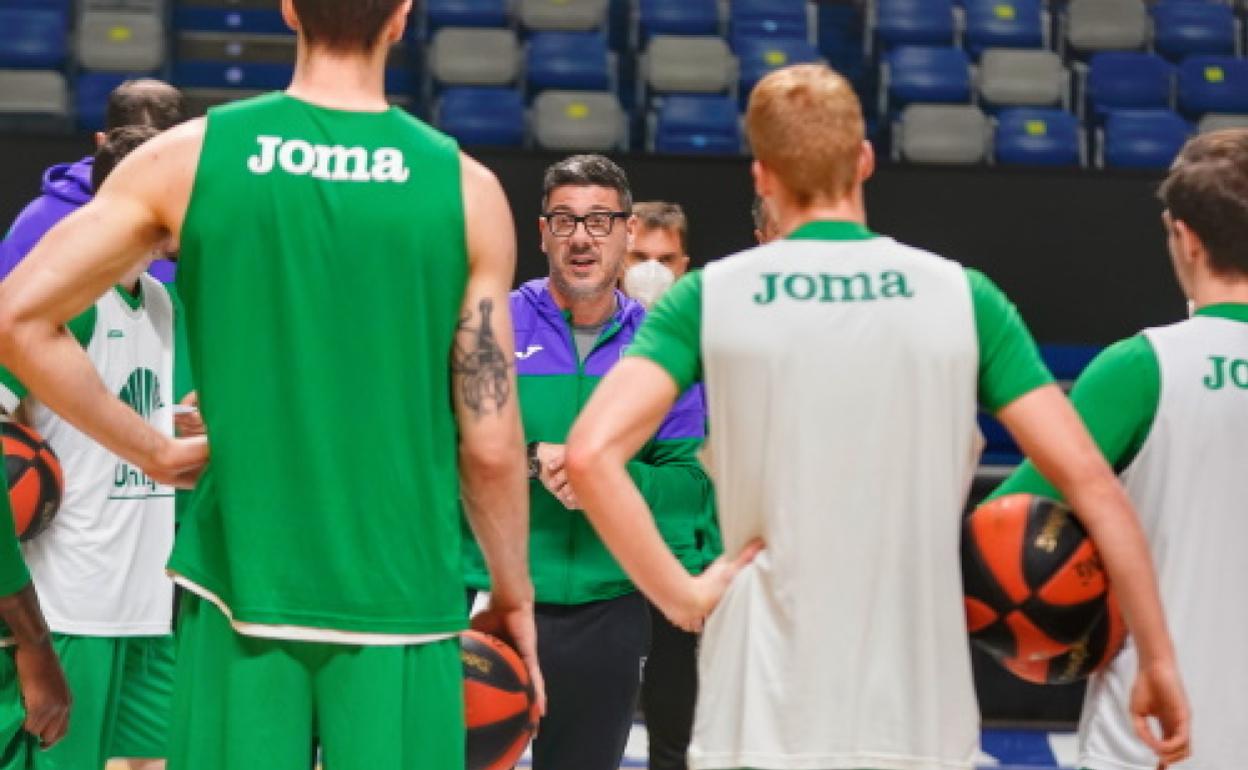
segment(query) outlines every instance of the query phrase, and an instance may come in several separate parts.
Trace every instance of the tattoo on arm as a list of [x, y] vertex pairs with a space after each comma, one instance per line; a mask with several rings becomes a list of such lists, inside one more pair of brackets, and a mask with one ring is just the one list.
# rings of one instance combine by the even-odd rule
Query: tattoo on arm
[[470, 310], [459, 321], [452, 356], [452, 371], [456, 378], [455, 384], [465, 406], [478, 419], [491, 413], [500, 413], [512, 394], [509, 377], [510, 357], [500, 347], [492, 329], [493, 299], [485, 298], [479, 301], [479, 325], [473, 326], [473, 315]]

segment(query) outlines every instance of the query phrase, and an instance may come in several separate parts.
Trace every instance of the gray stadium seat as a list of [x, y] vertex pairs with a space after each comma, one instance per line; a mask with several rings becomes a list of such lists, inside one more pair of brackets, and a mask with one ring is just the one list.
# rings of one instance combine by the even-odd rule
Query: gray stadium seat
[[621, 147], [625, 142], [625, 116], [617, 98], [610, 93], [569, 91], [545, 91], [535, 99], [532, 109], [533, 133], [538, 145], [546, 149], [570, 151], [607, 151]]
[[11, 116], [26, 115], [63, 117], [68, 115], [68, 86], [63, 73], [51, 70], [0, 70], [0, 116]]
[[919, 104], [906, 107], [894, 129], [893, 143], [900, 157], [910, 162], [938, 164], [976, 164], [985, 161], [988, 151], [989, 121], [978, 107], [967, 105], [927, 105]]
[[674, 36], [658, 35], [653, 37], [642, 59], [641, 74], [650, 91], [661, 93], [723, 93], [729, 91], [737, 80], [737, 63], [723, 38], [706, 36]]
[[294, 64], [297, 39], [292, 35], [263, 35], [205, 32], [181, 32], [177, 39], [177, 59], [184, 61], [235, 61], [257, 64]]
[[605, 24], [608, 7], [608, 0], [517, 0], [516, 15], [524, 26], [532, 30], [554, 30], [587, 31], [601, 28]]
[[79, 61], [85, 68], [100, 71], [140, 72], [158, 69], [165, 63], [165, 33], [162, 16], [156, 13], [121, 11], [116, 12], [86, 10], [78, 17], [77, 48]]
[[1199, 122], [1198, 127], [1199, 134], [1218, 130], [1234, 128], [1248, 128], [1248, 115], [1234, 114], [1223, 114], [1214, 113], [1205, 115]]
[[1046, 50], [990, 49], [983, 54], [979, 68], [979, 93], [984, 102], [997, 106], [1064, 106], [1068, 103], [1069, 76], [1057, 54]]
[[165, 0], [80, 0], [78, 7], [82, 12], [91, 11], [122, 12], [153, 13], [159, 15], [164, 13], [166, 6]]
[[1070, 47], [1080, 52], [1111, 50], [1141, 50], [1149, 41], [1151, 26], [1147, 10], [1142, 0], [1072, 0], [1065, 14], [1065, 40]]
[[514, 32], [506, 29], [448, 28], [437, 31], [429, 50], [430, 67], [435, 80], [448, 85], [499, 86], [514, 83], [520, 73], [520, 48]]

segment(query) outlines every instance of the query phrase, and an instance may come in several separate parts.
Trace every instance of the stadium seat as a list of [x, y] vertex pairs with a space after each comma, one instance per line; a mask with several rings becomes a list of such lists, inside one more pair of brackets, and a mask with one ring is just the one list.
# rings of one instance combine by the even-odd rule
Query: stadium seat
[[982, 163], [986, 158], [989, 126], [987, 118], [979, 108], [971, 105], [911, 105], [904, 110], [894, 129], [893, 145], [899, 158], [915, 163], [968, 165]]
[[881, 107], [884, 114], [895, 113], [911, 103], [970, 103], [972, 94], [971, 72], [969, 59], [963, 50], [955, 48], [904, 46], [893, 49], [888, 53], [882, 72], [881, 86], [887, 102]]
[[508, 0], [426, 0], [424, 4], [426, 12], [426, 30], [431, 34], [443, 27], [503, 27], [509, 24]]
[[281, 89], [288, 85], [293, 75], [294, 67], [288, 64], [257, 64], [211, 61], [182, 61], [175, 64], [173, 71], [173, 82], [181, 88], [219, 89], [224, 88], [235, 88], [261, 91]]
[[952, 0], [879, 0], [876, 10], [875, 34], [880, 47], [885, 50], [902, 45], [916, 45], [949, 46], [955, 43], [955, 18]]
[[1019, 106], [1056, 106], [1069, 104], [1069, 76], [1060, 59], [1054, 52], [1039, 50], [991, 49], [983, 52], [979, 72], [979, 93], [986, 106], [996, 107]]
[[544, 149], [570, 151], [609, 151], [626, 145], [625, 117], [618, 100], [613, 94], [592, 92], [547, 91], [535, 97], [532, 109], [533, 135], [538, 145]]
[[121, 83], [130, 78], [144, 77], [140, 74], [118, 73], [82, 73], [76, 80], [74, 90], [74, 111], [76, 126], [85, 131], [99, 131], [104, 129], [107, 102], [110, 95]]
[[500, 86], [514, 84], [519, 77], [521, 56], [519, 43], [514, 32], [509, 29], [443, 27], [436, 32], [428, 49], [429, 68], [435, 82], [446, 85]]
[[67, 117], [69, 104], [68, 87], [64, 75], [54, 70], [8, 70], [0, 70], [0, 118], [10, 118], [30, 116], [62, 118]]
[[550, 89], [594, 91], [611, 89], [613, 84], [611, 69], [612, 62], [605, 37], [593, 32], [540, 32], [533, 35], [526, 45], [526, 83], [529, 94], [533, 94]]
[[1099, 123], [1110, 110], [1167, 110], [1171, 108], [1174, 78], [1173, 67], [1157, 55], [1143, 52], [1106, 52], [1096, 54], [1091, 58], [1084, 88], [1086, 98], [1085, 102], [1091, 116]]
[[805, 0], [732, 0], [729, 7], [729, 24], [730, 38], [734, 46], [743, 38], [790, 38], [809, 39], [809, 18]]
[[721, 37], [656, 35], [651, 40], [645, 54], [641, 57], [639, 75], [649, 91], [657, 93], [723, 93], [731, 90], [737, 78], [737, 64], [725, 42]]
[[1101, 136], [1101, 158], [1104, 167], [1117, 168], [1163, 169], [1169, 166], [1191, 133], [1191, 126], [1178, 115], [1168, 110], [1122, 111], [1110, 113], [1107, 118]]
[[86, 10], [79, 16], [76, 43], [78, 59], [84, 68], [100, 71], [150, 71], [158, 69], [164, 65], [166, 53], [164, 24], [160, 15], [154, 13], [122, 11], [111, 12]]
[[815, 48], [806, 40], [794, 38], [742, 38], [737, 43], [736, 53], [739, 59], [740, 75], [740, 95], [742, 100], [746, 99], [756, 83], [773, 70], [793, 64], [819, 61], [820, 57]]
[[201, 7], [181, 4], [176, 7], [173, 20], [175, 30], [218, 32], [228, 32], [277, 35], [291, 33], [278, 10], [250, 7]]
[[1199, 122], [1197, 130], [1201, 133], [1232, 128], [1248, 128], [1248, 114], [1225, 114], [1212, 113], [1205, 115]]
[[977, 58], [986, 48], [1044, 48], [1046, 41], [1045, 37], [1046, 19], [1040, 0], [968, 0], [965, 10], [966, 22], [964, 45], [970, 55]]
[[175, 58], [180, 61], [232, 61], [257, 64], [294, 64], [296, 55], [296, 38], [293, 34], [283, 35], [258, 35], [239, 33], [202, 32], [188, 31], [177, 34]]
[[1179, 111], [1189, 118], [1196, 118], [1208, 113], [1220, 113], [1241, 114], [1248, 113], [1248, 61], [1225, 56], [1210, 56], [1198, 55], [1186, 58], [1178, 67], [1178, 99]]
[[1065, 33], [1065, 43], [1078, 55], [1087, 55], [1098, 51], [1113, 50], [1141, 50], [1146, 46], [1150, 33], [1150, 21], [1143, 0], [1071, 0], [1064, 17]]
[[1029, 108], [1016, 108], [1003, 111], [998, 115], [994, 139], [994, 157], [997, 163], [1003, 165], [1049, 166], [1081, 166], [1083, 162], [1083, 147], [1079, 121], [1073, 114], [1057, 109]]
[[702, 36], [707, 35], [718, 35], [720, 31], [719, 7], [716, 0], [682, 0], [675, 2], [668, 0], [640, 0], [638, 7], [638, 20], [640, 40], [643, 45], [656, 35]]
[[526, 126], [524, 102], [521, 93], [517, 89], [495, 88], [449, 88], [442, 94], [435, 112], [435, 121], [439, 128], [457, 139], [460, 143], [470, 146], [496, 146], [519, 147], [525, 144]]
[[707, 95], [672, 95], [664, 98], [658, 108], [654, 127], [653, 150], [660, 153], [683, 154], [739, 154], [743, 148], [736, 101], [731, 96]]
[[69, 20], [65, 10], [54, 5], [27, 7], [0, 5], [0, 29], [3, 33], [0, 37], [0, 67], [51, 69], [60, 67], [66, 59]]
[[532, 31], [589, 31], [602, 29], [605, 25], [608, 8], [608, 0], [517, 0], [517, 16], [523, 26]]
[[1197, 0], [1164, 0], [1152, 8], [1154, 23], [1154, 49], [1160, 54], [1174, 61], [1195, 54], [1221, 54], [1232, 55], [1236, 53], [1237, 26], [1232, 8], [1219, 2], [1204, 2]]

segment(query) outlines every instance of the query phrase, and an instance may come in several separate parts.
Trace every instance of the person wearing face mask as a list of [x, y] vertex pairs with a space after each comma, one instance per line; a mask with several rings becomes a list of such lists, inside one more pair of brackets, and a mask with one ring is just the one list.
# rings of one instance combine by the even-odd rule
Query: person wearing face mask
[[633, 208], [635, 228], [626, 259], [626, 268], [620, 286], [625, 292], [648, 308], [687, 271], [690, 261], [687, 250], [688, 220], [680, 204], [662, 201], [636, 202]]
[[[538, 656], [546, 682], [547, 710], [533, 747], [534, 770], [617, 770], [622, 757], [637, 701], [642, 663], [650, 646], [650, 617], [647, 603], [612, 559], [586, 519], [563, 468], [564, 442], [570, 427], [600, 379], [619, 361], [645, 316], [644, 307], [617, 289], [636, 225], [627, 177], [615, 163], [599, 155], [576, 155], [555, 163], [545, 173], [539, 232], [550, 270], [548, 277], [528, 282], [511, 294], [510, 308], [514, 322], [519, 400], [528, 451], [530, 486], [530, 564], [537, 602]], [[712, 486], [696, 455], [705, 437], [705, 411], [700, 391], [692, 390], [680, 398], [628, 467], [670, 546], [693, 571], [704, 562], [697, 535], [712, 503]], [[478, 549], [465, 529], [466, 581], [472, 590], [489, 591], [489, 582]]]

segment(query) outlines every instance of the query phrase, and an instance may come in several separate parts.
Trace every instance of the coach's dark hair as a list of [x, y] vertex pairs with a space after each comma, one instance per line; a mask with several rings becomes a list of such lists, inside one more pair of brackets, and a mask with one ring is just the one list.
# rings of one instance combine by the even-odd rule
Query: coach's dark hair
[[302, 31], [307, 42], [341, 53], [361, 53], [370, 51], [377, 45], [386, 24], [405, 0], [293, 0], [293, 5]]
[[107, 132], [105, 142], [97, 149], [92, 168], [92, 188], [98, 191], [106, 179], [125, 157], [138, 147], [160, 133], [155, 127], [148, 125], [133, 125], [115, 128]]
[[125, 81], [111, 93], [107, 102], [105, 116], [105, 131], [125, 126], [146, 125], [164, 131], [184, 121], [186, 117], [183, 96], [177, 88], [158, 80], [146, 78]]
[[632, 213], [632, 196], [625, 171], [605, 156], [594, 154], [583, 154], [571, 156], [552, 165], [546, 170], [543, 181], [542, 211], [546, 210], [551, 192], [558, 187], [569, 186], [596, 186], [614, 189], [618, 193], [622, 211]]
[[1248, 129], [1239, 128], [1212, 132], [1192, 138], [1181, 150], [1159, 192], [1159, 196], [1172, 218], [1183, 222], [1194, 232], [1210, 255], [1212, 269], [1219, 275], [1248, 275]]

